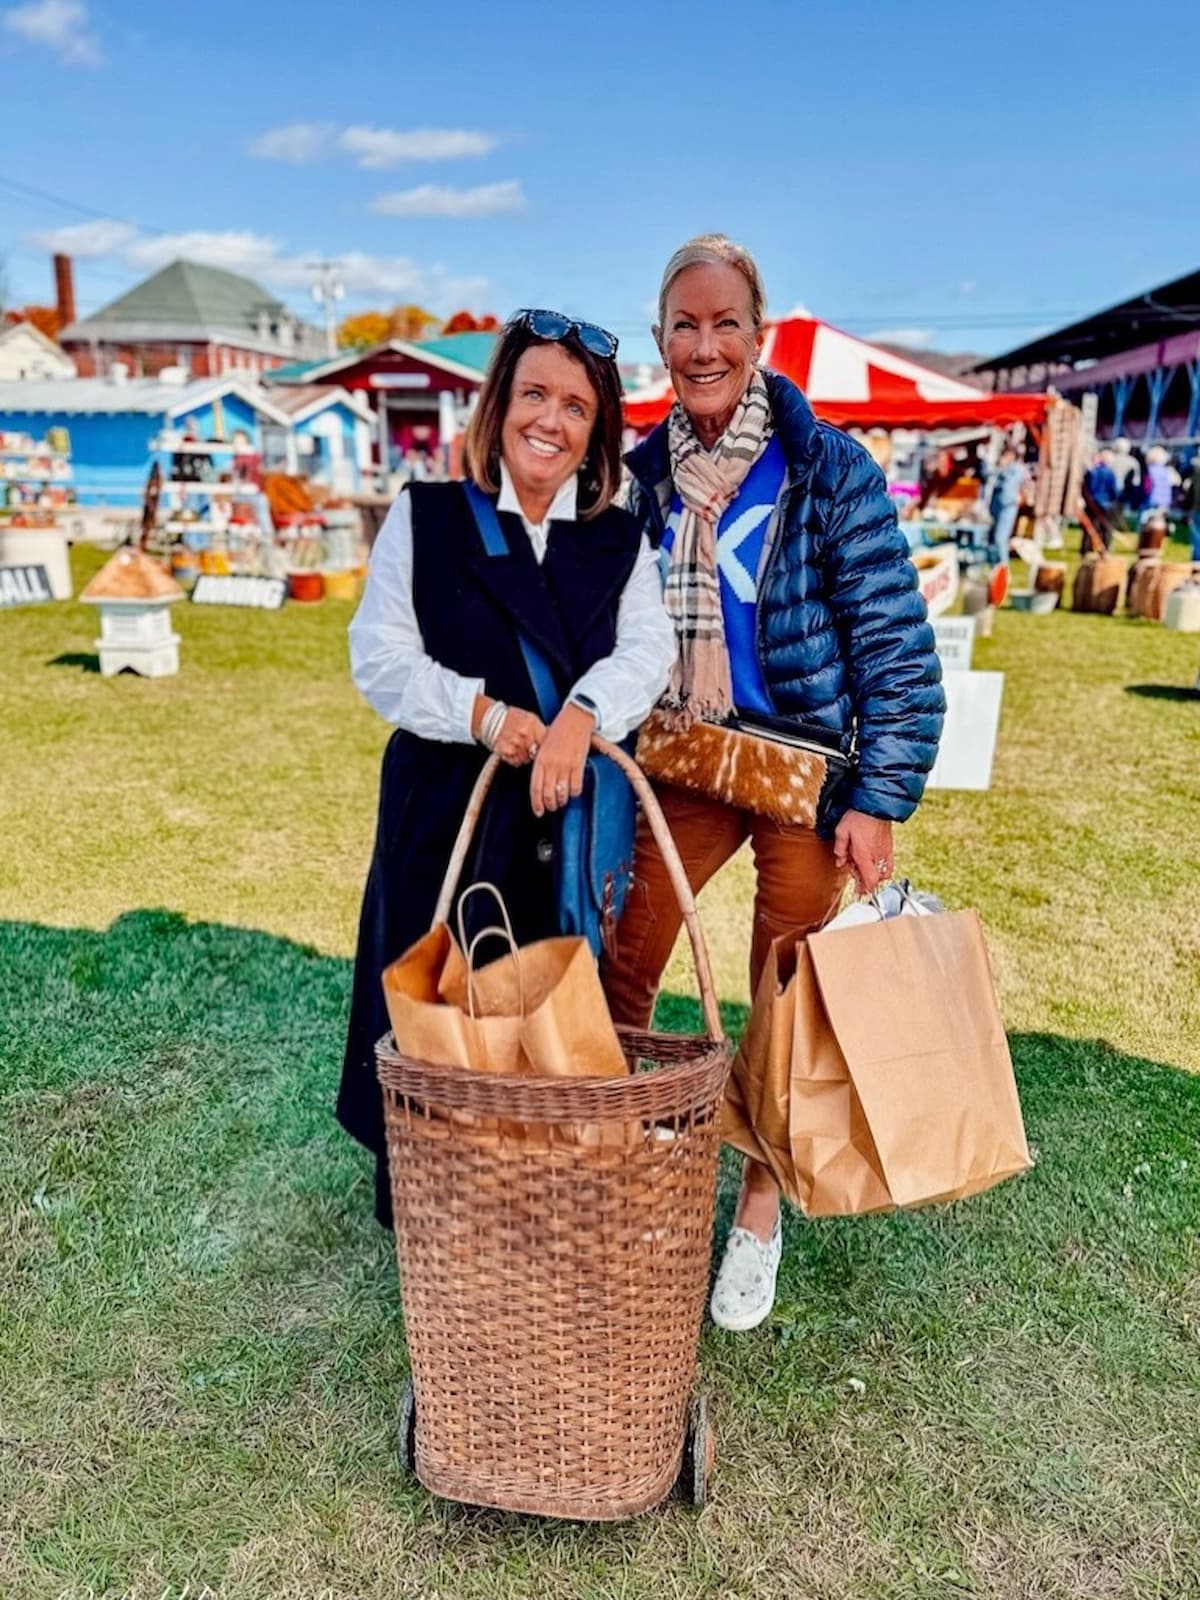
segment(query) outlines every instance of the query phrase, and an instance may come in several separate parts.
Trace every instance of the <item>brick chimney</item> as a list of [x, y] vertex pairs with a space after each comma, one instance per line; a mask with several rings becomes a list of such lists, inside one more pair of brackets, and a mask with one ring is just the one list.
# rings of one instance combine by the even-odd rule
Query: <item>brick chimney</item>
[[64, 328], [74, 323], [76, 319], [76, 306], [73, 276], [73, 265], [71, 257], [65, 254], [54, 254], [53, 259], [57, 309], [60, 320], [60, 326]]

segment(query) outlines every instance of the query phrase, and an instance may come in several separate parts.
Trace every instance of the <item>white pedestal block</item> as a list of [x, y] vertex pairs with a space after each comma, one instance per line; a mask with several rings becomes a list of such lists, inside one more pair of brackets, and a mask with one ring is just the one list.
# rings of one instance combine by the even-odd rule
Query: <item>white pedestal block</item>
[[103, 639], [96, 640], [95, 645], [99, 653], [101, 675], [110, 676], [127, 669], [152, 678], [177, 674], [179, 670], [179, 636], [173, 633], [151, 645], [115, 645]]

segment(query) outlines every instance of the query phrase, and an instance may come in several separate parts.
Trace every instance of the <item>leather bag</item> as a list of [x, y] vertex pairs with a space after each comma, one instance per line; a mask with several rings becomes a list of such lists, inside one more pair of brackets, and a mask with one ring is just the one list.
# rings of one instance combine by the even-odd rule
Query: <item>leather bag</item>
[[853, 778], [853, 762], [834, 745], [799, 731], [786, 719], [737, 717], [722, 724], [698, 721], [685, 731], [671, 727], [668, 713], [653, 711], [638, 732], [637, 760], [650, 778], [702, 794], [730, 806], [767, 817], [781, 824], [821, 827], [832, 804]]

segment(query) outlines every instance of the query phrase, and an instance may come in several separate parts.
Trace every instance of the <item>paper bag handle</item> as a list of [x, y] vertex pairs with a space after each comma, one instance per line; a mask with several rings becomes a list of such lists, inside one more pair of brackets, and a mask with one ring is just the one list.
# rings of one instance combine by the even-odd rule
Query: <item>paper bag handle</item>
[[[474, 986], [475, 968], [475, 950], [484, 937], [502, 937], [507, 939], [517, 972], [520, 1015], [523, 1019], [526, 1014], [526, 1001], [524, 975], [519, 950], [506, 904], [497, 886], [489, 881], [481, 881], [469, 886], [460, 897], [457, 912], [457, 928], [460, 948], [464, 951], [467, 968], [468, 1011], [472, 1020], [476, 1019]], [[464, 906], [471, 895], [480, 891], [489, 892], [496, 902], [502, 919], [502, 925], [491, 925], [479, 930], [469, 942], [466, 940]]]
[[[658, 845], [688, 933], [706, 1030], [715, 1041], [724, 1039], [707, 946], [696, 911], [695, 899], [664, 815], [651, 786], [640, 767], [622, 748], [595, 734], [590, 743], [594, 752], [606, 756], [625, 773], [639, 800], [652, 833]], [[473, 789], [452, 851], [433, 920], [434, 927], [448, 919], [455, 891], [485, 800], [500, 764], [500, 758], [493, 753], [485, 763]]]

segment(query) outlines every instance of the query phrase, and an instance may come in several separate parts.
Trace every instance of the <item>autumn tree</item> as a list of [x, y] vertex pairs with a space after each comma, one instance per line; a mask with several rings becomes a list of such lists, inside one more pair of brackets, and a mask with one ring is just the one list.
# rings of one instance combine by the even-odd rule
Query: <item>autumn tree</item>
[[337, 328], [337, 342], [341, 349], [366, 349], [386, 341], [391, 335], [390, 319], [386, 314], [376, 311], [367, 311], [345, 319]]
[[390, 336], [408, 341], [417, 341], [427, 336], [431, 330], [436, 330], [440, 320], [436, 315], [415, 304], [407, 304], [394, 307], [390, 315]]
[[12, 308], [5, 312], [3, 320], [9, 324], [29, 323], [46, 337], [56, 342], [64, 324], [57, 308], [52, 306], [27, 305], [21, 308]]

